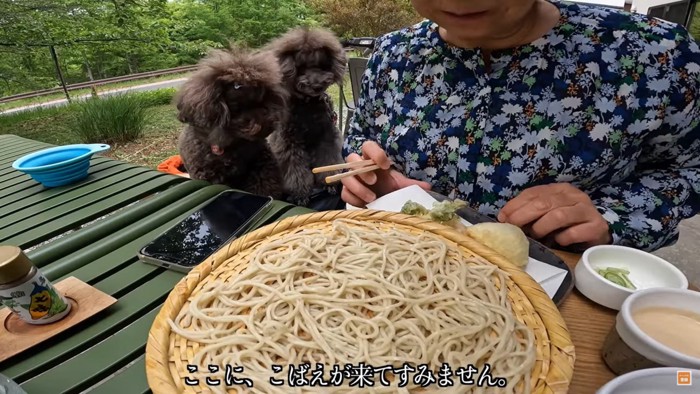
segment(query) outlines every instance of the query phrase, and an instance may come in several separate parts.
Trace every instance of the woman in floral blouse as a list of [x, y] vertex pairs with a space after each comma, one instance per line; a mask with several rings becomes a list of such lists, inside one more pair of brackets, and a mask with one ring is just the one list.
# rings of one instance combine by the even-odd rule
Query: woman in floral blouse
[[573, 249], [612, 242], [652, 251], [676, 241], [679, 221], [698, 213], [700, 185], [700, 48], [684, 29], [674, 24], [616, 10], [542, 0], [412, 0], [414, 7], [427, 21], [381, 38], [368, 64], [358, 108], [344, 147], [348, 162], [371, 157], [384, 169], [344, 180], [343, 200], [360, 207], [384, 194], [412, 184], [464, 200], [480, 212], [521, 227], [533, 237]]

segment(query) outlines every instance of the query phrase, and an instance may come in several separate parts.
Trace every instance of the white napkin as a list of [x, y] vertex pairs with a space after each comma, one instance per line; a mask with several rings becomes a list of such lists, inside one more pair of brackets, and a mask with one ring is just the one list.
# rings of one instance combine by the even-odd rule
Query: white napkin
[[[430, 209], [437, 200], [428, 193], [419, 187], [414, 185], [391, 193], [384, 196], [367, 205], [368, 209], [388, 211], [391, 212], [400, 212], [404, 204], [410, 200], [420, 204]], [[526, 272], [542, 286], [551, 299], [553, 298], [566, 276], [566, 271], [530, 257], [529, 262], [525, 269]], [[361, 209], [347, 204], [346, 208], [350, 210]], [[461, 218], [462, 223], [468, 226], [473, 225], [467, 221]]]

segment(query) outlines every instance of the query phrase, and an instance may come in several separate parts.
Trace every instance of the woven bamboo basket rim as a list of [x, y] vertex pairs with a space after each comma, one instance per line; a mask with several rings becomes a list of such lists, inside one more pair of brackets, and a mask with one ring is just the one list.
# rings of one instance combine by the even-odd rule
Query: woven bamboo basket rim
[[[426, 231], [443, 238], [454, 247], [458, 247], [463, 254], [479, 258], [496, 265], [510, 275], [507, 281], [508, 295], [516, 318], [527, 325], [535, 334], [536, 360], [531, 376], [531, 392], [536, 394], [567, 393], [573, 374], [575, 356], [574, 347], [565, 323], [556, 306], [539, 284], [529, 275], [489, 248], [452, 228], [423, 218], [396, 213], [363, 209], [350, 211], [329, 211], [293, 216], [260, 228], [241, 237], [221, 249], [189, 272], [172, 290], [155, 319], [148, 336], [145, 359], [148, 384], [155, 394], [211, 392], [201, 381], [199, 386], [185, 386], [183, 378], [188, 375], [186, 367], [196, 352], [198, 344], [190, 342], [171, 331], [168, 319], [174, 320], [198, 287], [215, 275], [220, 275], [225, 267], [228, 278], [245, 269], [246, 258], [261, 244], [289, 233], [308, 227], [329, 226], [332, 221], [339, 219], [357, 220], [395, 227], [404, 231], [419, 232]], [[235, 388], [227, 388], [231, 394], [237, 392]], [[226, 264], [220, 271], [216, 269]]]

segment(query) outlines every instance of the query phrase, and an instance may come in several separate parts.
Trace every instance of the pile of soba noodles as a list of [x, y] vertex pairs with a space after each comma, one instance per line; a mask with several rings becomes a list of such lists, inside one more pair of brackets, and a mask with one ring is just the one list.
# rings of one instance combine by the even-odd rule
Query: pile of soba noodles
[[[254, 387], [236, 386], [239, 392], [266, 393], [344, 393], [483, 392], [526, 393], [530, 391], [530, 373], [535, 361], [534, 337], [530, 329], [515, 319], [507, 296], [506, 273], [486, 261], [467, 257], [431, 233], [413, 234], [403, 231], [382, 229], [372, 224], [348, 220], [337, 220], [332, 223], [332, 231], [307, 229], [264, 243], [253, 254], [248, 266], [238, 275], [225, 282], [213, 282], [203, 286], [170, 324], [173, 331], [186, 339], [200, 344], [199, 350], [189, 362], [200, 366], [201, 378], [217, 376], [208, 372], [207, 365], [228, 365], [245, 367], [236, 377], [252, 379]], [[413, 366], [427, 364], [437, 380], [439, 369], [446, 363], [454, 374], [459, 367], [491, 365], [491, 376], [507, 379], [507, 387], [498, 389], [461, 384], [459, 376], [452, 375], [453, 387], [441, 388], [435, 383], [424, 389], [412, 379], [403, 387], [398, 387], [400, 377], [388, 374], [391, 386], [381, 385], [378, 374], [374, 376], [374, 387], [350, 387], [347, 377], [341, 387], [290, 387], [287, 378], [290, 363], [296, 368], [305, 362], [311, 364], [307, 379], [318, 363], [324, 366], [327, 380], [333, 366], [357, 365], [402, 367], [406, 362]], [[284, 386], [272, 386], [270, 378], [285, 380]], [[223, 385], [207, 387], [214, 392], [227, 392]], [[272, 365], [284, 366], [283, 372], [274, 373]]]

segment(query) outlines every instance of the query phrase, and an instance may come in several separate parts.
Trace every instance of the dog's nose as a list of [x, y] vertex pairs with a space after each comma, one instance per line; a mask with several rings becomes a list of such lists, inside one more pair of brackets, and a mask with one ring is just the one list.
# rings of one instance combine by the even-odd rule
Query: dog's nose
[[313, 91], [318, 92], [320, 92], [325, 91], [328, 85], [329, 84], [321, 83], [317, 83], [312, 86]]

